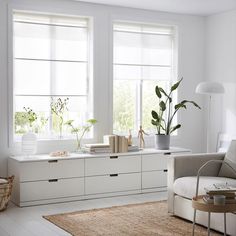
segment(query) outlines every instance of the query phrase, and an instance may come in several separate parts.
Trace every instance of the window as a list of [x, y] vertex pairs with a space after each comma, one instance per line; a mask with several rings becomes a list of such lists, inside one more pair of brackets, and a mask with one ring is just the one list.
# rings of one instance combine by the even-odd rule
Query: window
[[[63, 101], [67, 98], [67, 108], [63, 116], [64, 122], [71, 119], [80, 124], [93, 117], [92, 98], [91, 90], [92, 80], [90, 75], [89, 54], [90, 50], [89, 35], [89, 19], [69, 16], [52, 15], [29, 13], [19, 12], [15, 12], [13, 16], [13, 65], [14, 69], [13, 90], [14, 134], [15, 139], [23, 133], [27, 131], [27, 125], [24, 108], [33, 110], [37, 114], [38, 118], [32, 128], [34, 132], [38, 133], [39, 138], [57, 138], [59, 131], [59, 118], [51, 113], [51, 104], [59, 99]], [[70, 130], [64, 124], [63, 129], [64, 136], [69, 136]]]
[[172, 81], [175, 79], [174, 74], [175, 67], [174, 52], [174, 27], [164, 26], [158, 26], [141, 24], [115, 23], [113, 27], [114, 50], [113, 53], [113, 111], [113, 129], [115, 133], [123, 133], [129, 130], [138, 130], [140, 123], [146, 131], [151, 131], [155, 129], [151, 124], [151, 110], [157, 110], [158, 99], [155, 93], [155, 86], [158, 85], [166, 89], [170, 88]]

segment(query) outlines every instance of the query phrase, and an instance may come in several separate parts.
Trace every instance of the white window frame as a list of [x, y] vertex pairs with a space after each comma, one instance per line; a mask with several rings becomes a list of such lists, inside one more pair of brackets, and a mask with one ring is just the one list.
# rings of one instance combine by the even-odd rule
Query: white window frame
[[[94, 85], [93, 66], [94, 68], [93, 61], [93, 43], [94, 45], [93, 38], [93, 17], [89, 16], [77, 15], [70, 13], [71, 12], [66, 13], [43, 11], [43, 12], [38, 10], [25, 8], [20, 8], [9, 5], [8, 12], [8, 46], [7, 50], [8, 54], [8, 111], [8, 147], [15, 149], [19, 149], [19, 145], [22, 140], [14, 139], [14, 81], [13, 66], [14, 68], [13, 41], [14, 35], [13, 26], [14, 22], [13, 21], [14, 12], [21, 12], [50, 15], [61, 16], [65, 15], [66, 16], [87, 18], [88, 22], [88, 52], [87, 67], [88, 73], [87, 71], [88, 89], [89, 89], [88, 94], [88, 104], [90, 105], [89, 109], [93, 114], [95, 118], [94, 101], [95, 103], [94, 96]], [[66, 148], [70, 146], [73, 149], [75, 139], [75, 135], [70, 134], [64, 139], [55, 138], [51, 139], [44, 139], [38, 140], [38, 143], [41, 147], [40, 142], [44, 146], [46, 145], [51, 146], [64, 145]], [[96, 129], [93, 129], [93, 137], [86, 139], [89, 142], [94, 141], [96, 134]], [[64, 94], [63, 97], [67, 97]], [[54, 97], [60, 97], [59, 95]]]
[[[150, 26], [154, 26], [172, 27], [173, 29], [172, 38], [173, 36], [172, 47], [172, 62], [171, 73], [170, 86], [176, 82], [177, 82], [178, 78], [178, 71], [177, 73], [178, 65], [178, 29], [177, 25], [172, 24], [168, 24], [155, 22], [156, 23], [148, 22], [135, 21], [125, 20], [114, 20], [112, 24], [112, 54], [112, 58], [113, 58], [111, 66], [112, 66], [112, 90], [113, 91], [114, 88], [113, 83], [115, 79], [114, 78], [114, 65], [119, 65], [119, 63], [114, 63], [114, 34], [115, 30], [114, 29], [114, 25], [119, 23], [126, 24], [145, 25]], [[135, 132], [133, 136], [136, 138], [138, 133], [137, 131], [139, 130], [139, 125], [142, 124], [142, 112], [143, 108], [142, 103], [142, 84], [143, 80], [141, 78], [139, 81], [139, 87], [135, 86], [138, 91], [135, 93], [139, 95], [138, 96], [136, 100], [136, 111], [137, 115], [136, 120], [135, 118], [136, 123], [134, 126]], [[113, 126], [114, 122], [113, 115], [113, 108], [114, 104], [112, 101], [112, 132], [114, 132], [114, 128]], [[177, 102], [178, 98], [178, 94], [174, 94], [174, 102]], [[180, 120], [179, 119], [179, 115], [177, 114], [175, 118], [176, 121]], [[175, 131], [174, 135], [172, 136], [177, 136], [179, 131]], [[117, 133], [123, 135], [128, 133]], [[112, 96], [113, 96], [113, 92], [112, 92]]]

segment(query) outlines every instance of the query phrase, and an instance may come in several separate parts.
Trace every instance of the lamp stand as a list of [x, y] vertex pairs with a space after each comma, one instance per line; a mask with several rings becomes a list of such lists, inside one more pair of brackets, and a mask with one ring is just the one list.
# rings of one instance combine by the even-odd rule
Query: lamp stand
[[208, 111], [207, 126], [207, 153], [211, 152], [210, 151], [210, 143], [211, 127], [211, 95], [209, 95]]

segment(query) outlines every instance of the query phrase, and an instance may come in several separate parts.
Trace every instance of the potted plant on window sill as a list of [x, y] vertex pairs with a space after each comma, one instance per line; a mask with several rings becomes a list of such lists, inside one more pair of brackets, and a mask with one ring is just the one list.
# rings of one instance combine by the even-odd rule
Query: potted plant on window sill
[[[61, 139], [63, 138], [62, 134], [64, 122], [64, 115], [67, 110], [68, 112], [68, 107], [69, 98], [64, 98], [66, 99], [59, 98], [55, 100], [52, 98], [51, 98], [52, 100], [50, 105], [51, 109], [51, 114], [56, 116], [55, 117], [58, 119], [59, 133], [59, 139]], [[55, 123], [57, 123], [56, 121]]]
[[90, 119], [85, 122], [87, 123], [82, 126], [77, 126], [77, 127], [73, 125], [74, 120], [70, 120], [65, 123], [67, 125], [71, 128], [71, 132], [76, 134], [76, 139], [77, 145], [76, 152], [81, 153], [82, 151], [82, 147], [81, 143], [84, 136], [87, 132], [89, 132], [93, 125], [94, 125], [98, 122], [97, 121], [96, 119]]
[[187, 107], [186, 105], [189, 103], [193, 104], [197, 108], [201, 109], [199, 105], [193, 101], [185, 100], [183, 100], [175, 105], [172, 104], [173, 100], [173, 92], [176, 91], [183, 79], [182, 77], [178, 82], [171, 86], [171, 88], [169, 92], [165, 91], [164, 89], [158, 86], [155, 87], [155, 92], [157, 96], [159, 101], [159, 106], [158, 104], [159, 109], [157, 111], [153, 110], [151, 111], [152, 117], [151, 123], [156, 127], [157, 131], [155, 135], [155, 145], [156, 149], [165, 150], [169, 149], [170, 147], [170, 134], [172, 133], [181, 127], [181, 124], [177, 124], [173, 126], [173, 120], [178, 111], [183, 108], [186, 109]]
[[23, 117], [27, 120], [28, 124], [28, 132], [24, 133], [22, 137], [22, 153], [29, 155], [34, 154], [37, 152], [37, 137], [35, 133], [34, 134], [33, 126], [36, 121], [37, 121], [38, 117], [38, 115], [29, 107], [23, 107], [24, 110]]

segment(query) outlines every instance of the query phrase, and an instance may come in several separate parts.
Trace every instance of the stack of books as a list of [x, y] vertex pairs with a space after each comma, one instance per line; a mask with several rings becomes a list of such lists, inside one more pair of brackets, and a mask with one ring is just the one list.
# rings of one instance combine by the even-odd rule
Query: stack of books
[[216, 195], [224, 195], [226, 198], [226, 203], [231, 203], [236, 204], [236, 187], [231, 186], [226, 183], [224, 184], [212, 184], [214, 185], [206, 188], [205, 189], [207, 195], [203, 197], [203, 200], [208, 203], [213, 203], [213, 197]]
[[111, 149], [109, 144], [99, 143], [95, 144], [85, 144], [84, 148], [83, 146], [83, 151], [89, 153], [111, 153]]
[[112, 135], [107, 136], [108, 140], [104, 139], [105, 142], [108, 142], [111, 148], [111, 152], [113, 153], [117, 153], [128, 152], [128, 139], [124, 136]]
[[104, 143], [109, 144], [112, 153], [119, 153], [131, 151], [137, 151], [139, 150], [138, 146], [132, 145], [133, 146], [128, 146], [128, 140], [125, 136], [113, 135], [105, 135], [103, 139], [104, 139]]

